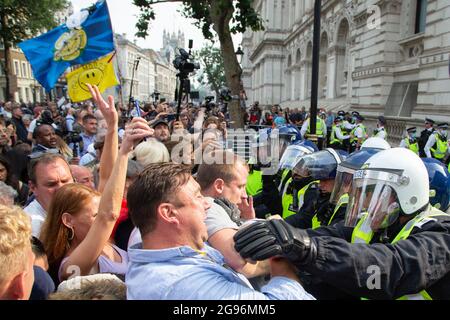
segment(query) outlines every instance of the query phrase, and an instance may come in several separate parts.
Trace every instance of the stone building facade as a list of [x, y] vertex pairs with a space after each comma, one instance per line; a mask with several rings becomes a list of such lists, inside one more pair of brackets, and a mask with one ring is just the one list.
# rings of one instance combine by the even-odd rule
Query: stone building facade
[[[450, 49], [450, 0], [322, 0], [322, 17], [320, 47], [319, 105], [332, 110], [358, 110], [370, 120], [381, 114], [402, 124], [401, 132], [406, 125], [420, 124], [427, 115], [437, 120], [450, 120], [450, 86], [449, 71]], [[250, 103], [258, 100], [263, 107], [278, 103], [285, 107], [309, 107], [310, 99], [314, 0], [256, 0], [253, 5], [266, 22], [265, 31], [255, 32], [248, 31], [244, 34], [242, 44], [244, 52], [243, 67], [243, 81]]]
[[[117, 54], [116, 55], [116, 71], [120, 78], [120, 81], [122, 93], [122, 103], [127, 103], [129, 99], [132, 79], [133, 81], [132, 96], [140, 101], [151, 101], [151, 95], [155, 89], [155, 63], [147, 52], [132, 42], [127, 39], [125, 34], [120, 35], [116, 33], [115, 37]], [[134, 72], [134, 78], [133, 75], [133, 66], [139, 57], [140, 60], [137, 68]]]

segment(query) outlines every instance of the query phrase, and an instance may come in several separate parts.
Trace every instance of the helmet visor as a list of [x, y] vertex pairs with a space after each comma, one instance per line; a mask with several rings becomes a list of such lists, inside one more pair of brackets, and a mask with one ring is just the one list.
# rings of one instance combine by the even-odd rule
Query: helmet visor
[[349, 168], [340, 166], [338, 166], [334, 187], [332, 193], [330, 197], [330, 202], [335, 205], [337, 204], [339, 200], [344, 194], [348, 194], [352, 188], [354, 169]]
[[303, 156], [293, 169], [293, 174], [304, 177], [311, 177], [315, 180], [319, 180], [334, 179], [336, 174], [337, 165], [338, 165], [336, 158], [327, 150], [323, 150], [318, 152], [311, 154]]
[[294, 145], [287, 147], [280, 161], [280, 169], [287, 169], [292, 170], [294, 167], [296, 163], [298, 163], [300, 158], [307, 154], [312, 153], [308, 149], [302, 146]]
[[[391, 182], [385, 180], [384, 177], [377, 177], [378, 172], [372, 172], [371, 177], [359, 178], [354, 178], [352, 186], [352, 190], [349, 196], [349, 204], [347, 207], [345, 222], [347, 226], [355, 227], [360, 219], [364, 216], [367, 224], [370, 225], [370, 229], [375, 232], [388, 227], [397, 219], [400, 211], [400, 204], [396, 193]], [[391, 177], [394, 175], [381, 171], [380, 175], [390, 175]]]

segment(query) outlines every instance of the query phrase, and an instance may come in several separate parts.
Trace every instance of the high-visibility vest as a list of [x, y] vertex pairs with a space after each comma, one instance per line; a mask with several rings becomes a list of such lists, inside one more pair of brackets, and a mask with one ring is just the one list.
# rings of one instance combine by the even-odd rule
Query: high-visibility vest
[[[316, 135], [323, 137], [323, 127], [325, 126], [323, 120], [321, 118], [317, 117], [316, 120]], [[310, 134], [310, 119], [308, 119], [308, 123], [307, 134]]]
[[[284, 188], [282, 195], [282, 205], [283, 211], [282, 215], [283, 219], [284, 219], [292, 215], [297, 213], [294, 209], [293, 211], [292, 205], [294, 201], [294, 197], [293, 193], [288, 193], [287, 191], [289, 187], [292, 182], [292, 178], [289, 178]], [[319, 181], [314, 181], [308, 184], [298, 191], [296, 195], [298, 200], [298, 208], [301, 208], [304, 202], [304, 196], [306, 192], [311, 185], [315, 183], [319, 183]]]
[[410, 140], [407, 136], [404, 140], [407, 148], [412, 151], [418, 155], [419, 153], [419, 145], [417, 140], [415, 138], [413, 143], [412, 144]]
[[341, 130], [344, 136], [345, 135], [349, 135], [351, 131], [352, 130], [348, 130], [345, 125], [350, 123], [346, 120], [344, 120], [341, 125]]
[[379, 129], [381, 130], [377, 130], [377, 132], [373, 134], [373, 137], [378, 137], [378, 133], [382, 131], [386, 132], [385, 133], [385, 137], [382, 139], [385, 139], [387, 142], [387, 139], [388, 135], [386, 130], [383, 128], [385, 127], [381, 128]]
[[[335, 215], [343, 205], [347, 205], [349, 201], [349, 197], [348, 194], [343, 194], [338, 201], [333, 212], [333, 214], [330, 218], [326, 225], [330, 225], [333, 220]], [[316, 229], [321, 226], [322, 226], [321, 222], [318, 220], [317, 213], [316, 213], [313, 218], [312, 221], [312, 229]]]
[[336, 130], [337, 126], [333, 124], [331, 133], [330, 138], [330, 144], [333, 144], [338, 143], [342, 144], [343, 141], [342, 140], [337, 138], [336, 135]]
[[[440, 160], [444, 158], [447, 152], [448, 147], [448, 143], [446, 139], [442, 140], [439, 134], [438, 133], [434, 133], [435, 138], [436, 140], [436, 144], [430, 149], [432, 153], [433, 157]], [[435, 147], [436, 145], [436, 149]]]
[[261, 192], [263, 187], [262, 182], [262, 171], [253, 169], [249, 174], [247, 178], [246, 191], [248, 196], [253, 196]]
[[357, 128], [361, 128], [363, 132], [362, 142], [361, 143], [365, 141], [366, 139], [367, 134], [366, 131], [366, 127], [362, 124], [361, 123], [354, 126], [356, 127], [352, 129], [351, 134], [355, 137], [350, 141], [353, 143], [358, 141], [358, 137], [354, 136], [355, 132]]
[[[439, 216], [446, 216], [447, 214], [431, 206], [430, 205], [429, 209], [419, 214], [408, 222], [391, 242], [392, 245], [399, 241], [407, 239], [411, 233], [415, 226], [423, 225], [426, 222], [430, 220], [435, 220], [432, 218]], [[370, 228], [370, 222], [367, 218], [367, 212], [361, 217], [353, 231], [351, 241], [353, 243], [362, 243], [369, 244], [373, 237], [373, 232]], [[421, 292], [413, 294], [409, 294], [401, 297], [396, 300], [432, 300], [431, 296], [423, 289]]]

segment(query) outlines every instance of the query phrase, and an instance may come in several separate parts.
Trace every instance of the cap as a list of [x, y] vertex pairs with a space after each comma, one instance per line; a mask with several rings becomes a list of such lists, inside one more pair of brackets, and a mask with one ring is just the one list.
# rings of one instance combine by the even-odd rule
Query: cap
[[168, 127], [169, 127], [168, 122], [163, 119], [159, 119], [157, 120], [153, 123], [151, 124], [151, 128], [154, 128], [160, 124], [164, 124]]
[[359, 114], [355, 114], [356, 119], [361, 120], [359, 121], [364, 121], [365, 119], [363, 116], [358, 113]]
[[351, 114], [353, 115], [351, 116], [356, 116], [360, 115], [359, 112], [355, 111], [354, 110]]
[[385, 120], [384, 116], [379, 116], [378, 119], [379, 122], [384, 125], [386, 124], [386, 120]]
[[345, 111], [341, 110], [342, 111], [338, 111], [338, 114], [337, 112], [338, 116], [345, 116]]
[[439, 128], [446, 129], [448, 128], [448, 123], [444, 122], [445, 123], [440, 123], [436, 126]]
[[418, 129], [415, 127], [409, 127], [411, 128], [407, 128], [406, 131], [409, 132], [414, 132]]
[[429, 118], [425, 118], [425, 122], [427, 122], [431, 124], [435, 124], [435, 121]]

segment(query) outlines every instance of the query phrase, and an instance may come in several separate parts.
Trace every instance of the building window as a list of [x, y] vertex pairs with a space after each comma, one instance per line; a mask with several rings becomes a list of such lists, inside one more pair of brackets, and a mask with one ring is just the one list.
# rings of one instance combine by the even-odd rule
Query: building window
[[26, 98], [25, 102], [29, 102], [30, 100], [29, 92], [29, 88], [26, 87], [25, 90], [25, 100]]
[[28, 77], [27, 66], [25, 62], [22, 62], [22, 77], [26, 78]]
[[14, 68], [15, 74], [16, 76], [20, 76], [20, 72], [19, 63], [16, 61], [14, 61]]
[[427, 8], [427, 4], [428, 0], [417, 0], [416, 17], [415, 30], [415, 34], [424, 32], [426, 27]]

